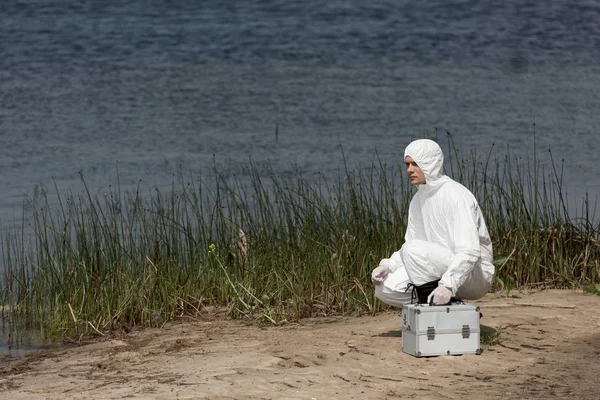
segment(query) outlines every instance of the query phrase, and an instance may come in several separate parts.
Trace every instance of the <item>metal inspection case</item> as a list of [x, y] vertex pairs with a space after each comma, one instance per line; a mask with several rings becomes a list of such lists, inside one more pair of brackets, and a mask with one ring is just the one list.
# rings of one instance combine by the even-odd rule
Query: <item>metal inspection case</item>
[[472, 354], [480, 354], [482, 350], [480, 346], [480, 318], [479, 307], [463, 302], [456, 302], [443, 306], [424, 304], [412, 304], [403, 306], [402, 313], [402, 340], [403, 352], [410, 354], [417, 357], [428, 356]]

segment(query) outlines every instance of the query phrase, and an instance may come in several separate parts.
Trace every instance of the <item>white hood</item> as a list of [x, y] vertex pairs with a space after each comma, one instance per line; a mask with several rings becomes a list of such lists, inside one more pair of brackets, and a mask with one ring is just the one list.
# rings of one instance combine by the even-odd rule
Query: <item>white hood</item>
[[440, 186], [449, 181], [449, 178], [443, 174], [443, 166], [444, 158], [443, 153], [439, 145], [431, 139], [419, 139], [410, 143], [406, 148], [404, 154], [405, 159], [408, 156], [414, 160], [423, 172], [425, 177], [426, 183], [422, 185], [418, 185], [418, 190], [431, 190]]

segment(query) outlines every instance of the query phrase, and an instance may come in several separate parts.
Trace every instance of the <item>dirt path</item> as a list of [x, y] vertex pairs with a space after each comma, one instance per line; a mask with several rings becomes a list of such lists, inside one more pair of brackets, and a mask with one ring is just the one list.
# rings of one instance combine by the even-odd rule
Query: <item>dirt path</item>
[[305, 320], [298, 324], [264, 328], [225, 319], [170, 324], [161, 330], [151, 329], [133, 333], [123, 338], [35, 354], [19, 359], [5, 358], [0, 369], [0, 399], [115, 399], [119, 398], [168, 399], [381, 399], [405, 398], [426, 399], [600, 399], [600, 297], [571, 291], [546, 290], [534, 293], [514, 293], [520, 297], [495, 299], [490, 295], [475, 303], [481, 305], [483, 329], [499, 330], [502, 342], [489, 348], [481, 355], [416, 358], [401, 352], [401, 322], [398, 312], [383, 313], [376, 316], [325, 318]]

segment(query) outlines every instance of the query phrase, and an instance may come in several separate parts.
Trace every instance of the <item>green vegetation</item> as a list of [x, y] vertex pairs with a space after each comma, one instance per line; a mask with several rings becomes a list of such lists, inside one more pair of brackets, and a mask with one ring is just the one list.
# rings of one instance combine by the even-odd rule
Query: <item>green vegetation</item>
[[500, 344], [502, 341], [502, 333], [505, 328], [503, 327], [496, 329], [483, 325], [481, 325], [480, 330], [480, 343], [483, 349], [488, 349], [493, 346]]
[[[407, 209], [412, 193], [403, 170], [402, 159], [394, 167], [375, 160], [369, 168], [347, 172], [331, 183], [318, 175], [309, 179], [299, 176], [284, 178], [271, 170], [249, 163], [243, 181], [216, 169], [210, 182], [195, 179], [192, 173], [181, 171], [168, 195], [158, 191], [145, 198], [138, 192], [122, 194], [119, 186], [106, 194], [61, 195], [57, 189], [51, 193], [59, 198], [59, 207], [52, 208], [48, 190], [41, 190], [34, 198], [34, 212], [31, 238], [25, 234], [25, 227], [4, 234], [1, 247], [5, 276], [0, 285], [0, 305], [4, 323], [38, 329], [44, 336], [79, 336], [132, 326], [156, 326], [182, 315], [197, 314], [207, 305], [228, 306], [232, 316], [277, 323], [315, 315], [378, 311], [383, 305], [375, 300], [369, 280], [371, 269], [403, 244]], [[553, 165], [546, 174], [534, 154], [523, 161], [513, 158], [508, 149], [503, 159], [492, 159], [492, 150], [483, 158], [477, 154], [459, 155], [448, 134], [447, 173], [470, 188], [480, 201], [494, 244], [499, 284], [508, 291], [521, 285], [540, 285], [556, 287], [584, 287], [599, 284], [600, 266], [599, 226], [594, 226], [587, 199], [582, 206], [583, 216], [570, 217], [562, 186], [562, 172]]]
[[600, 296], [600, 283], [595, 285], [593, 284], [588, 285], [584, 290], [585, 292], [597, 295], [598, 296]]

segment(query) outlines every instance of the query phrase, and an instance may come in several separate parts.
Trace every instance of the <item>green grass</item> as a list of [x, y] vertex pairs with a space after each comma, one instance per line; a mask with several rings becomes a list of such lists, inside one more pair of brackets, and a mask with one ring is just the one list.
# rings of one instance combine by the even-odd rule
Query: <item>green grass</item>
[[[130, 326], [158, 326], [181, 315], [198, 313], [206, 305], [227, 306], [232, 316], [275, 323], [331, 313], [376, 312], [384, 306], [374, 298], [369, 280], [370, 270], [402, 245], [408, 207], [413, 191], [407, 181], [402, 160], [396, 165], [386, 165], [376, 159], [369, 167], [346, 172], [332, 182], [320, 177], [283, 177], [275, 171], [249, 163], [243, 181], [216, 168], [209, 182], [181, 170], [168, 194], [157, 191], [143, 197], [139, 190], [122, 194], [119, 184], [106, 193], [65, 194], [56, 189], [42, 189], [34, 195], [32, 235], [27, 237], [25, 227], [3, 233], [1, 249], [5, 271], [0, 287], [3, 321], [15, 321], [29, 329], [38, 329], [44, 337], [82, 336]], [[599, 228], [586, 198], [579, 216], [568, 216], [568, 203], [562, 188], [562, 169], [552, 164], [546, 172], [534, 154], [523, 161], [512, 156], [508, 147], [503, 157], [494, 159], [492, 149], [484, 155], [459, 153], [448, 134], [447, 158], [449, 175], [469, 187], [479, 199], [493, 242], [498, 275], [497, 284], [505, 289], [534, 284], [552, 287], [583, 287], [599, 284], [600, 262]], [[51, 207], [56, 196], [60, 206]]]
[[598, 284], [591, 284], [584, 288], [584, 291], [587, 293], [596, 294], [594, 295], [600, 296], [600, 283]]
[[499, 327], [501, 328], [495, 329], [481, 324], [480, 335], [480, 343], [483, 349], [488, 349], [496, 345], [502, 343], [502, 333], [505, 328]]

